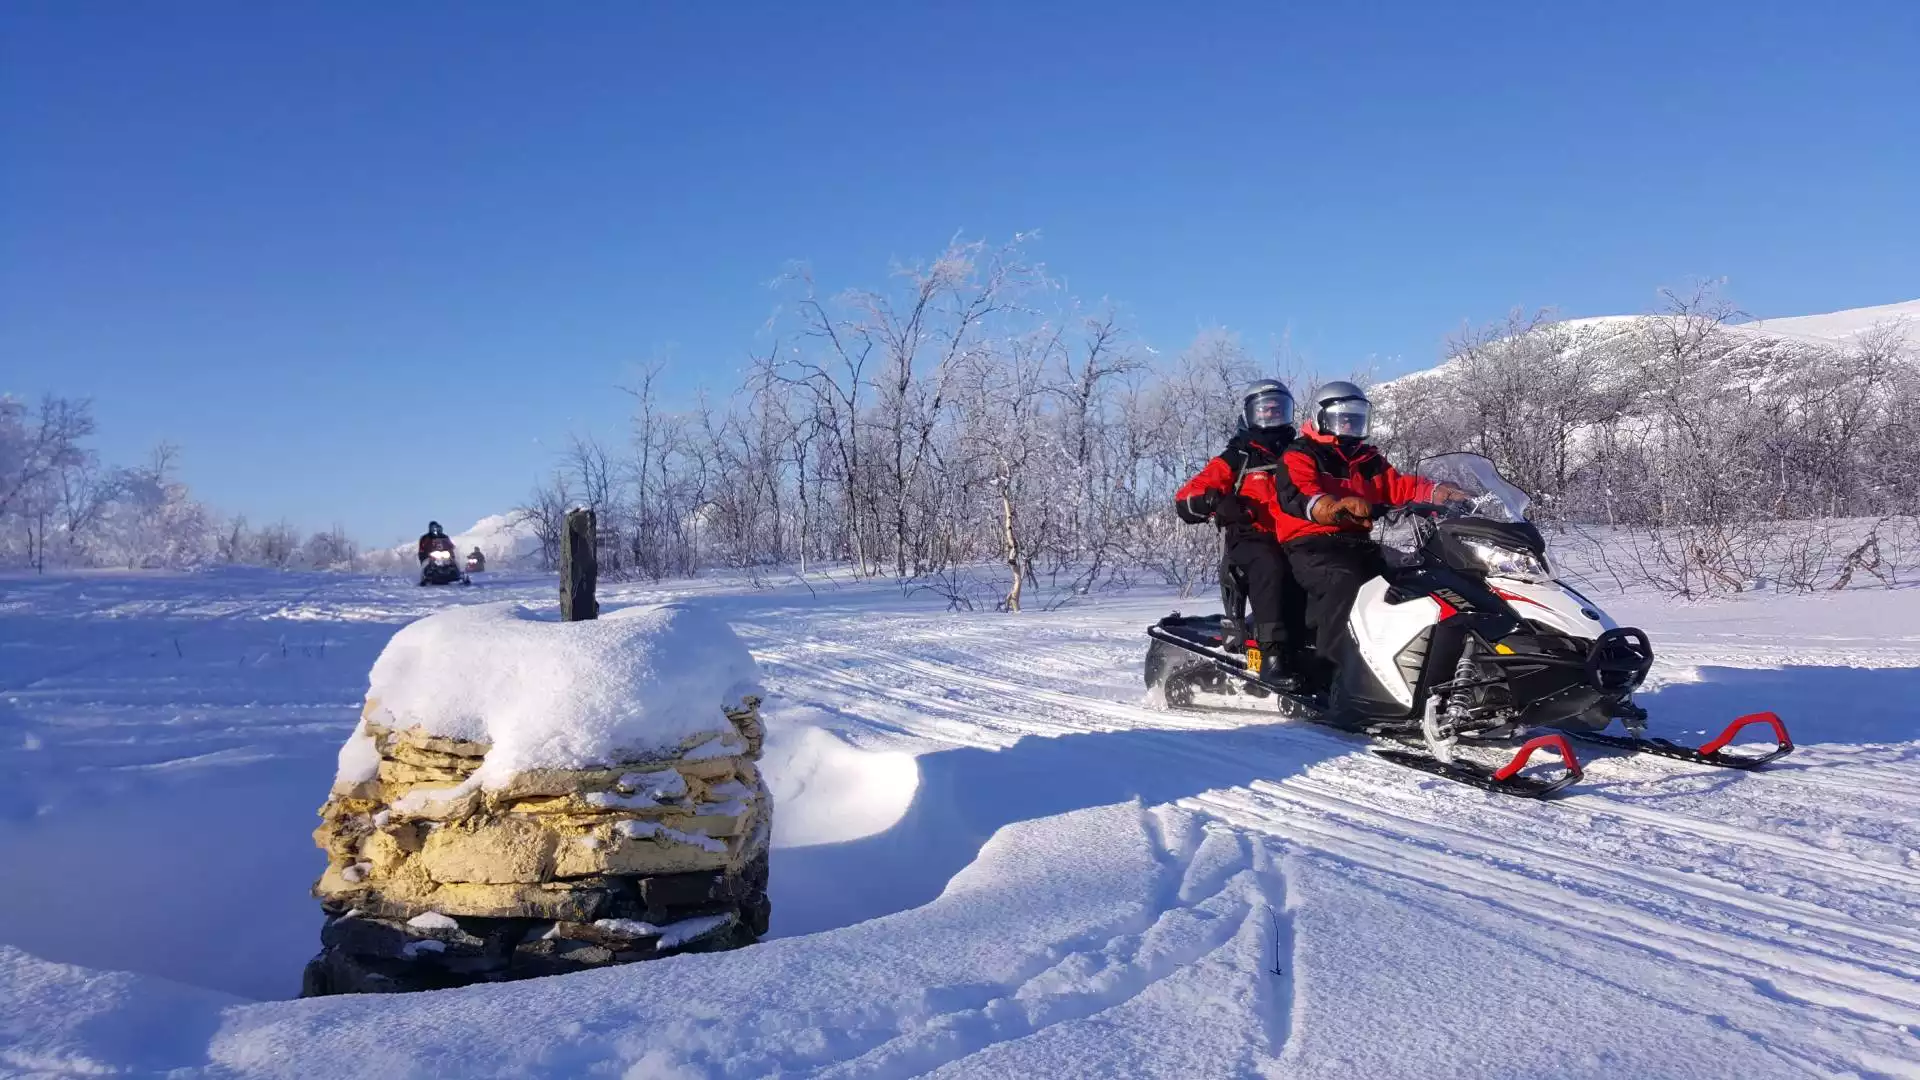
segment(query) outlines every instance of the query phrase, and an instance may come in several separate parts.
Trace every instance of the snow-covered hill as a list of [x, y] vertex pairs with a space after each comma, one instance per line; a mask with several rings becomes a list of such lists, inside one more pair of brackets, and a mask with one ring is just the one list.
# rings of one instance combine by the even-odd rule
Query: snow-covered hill
[[[1872, 333], [1883, 332], [1900, 336], [1913, 347], [1920, 350], [1920, 300], [1812, 315], [1727, 324], [1723, 329], [1740, 354], [1749, 362], [1754, 377], [1764, 377], [1770, 370], [1787, 368], [1810, 347], [1844, 347], [1857, 344]], [[1573, 350], [1604, 350], [1617, 346], [1649, 324], [1676, 324], [1679, 317], [1663, 315], [1618, 315], [1568, 319], [1550, 325], [1555, 332], [1566, 334]], [[1409, 373], [1381, 383], [1378, 389], [1388, 392], [1416, 388], [1437, 377], [1445, 377], [1461, 368], [1457, 357], [1429, 369]]]
[[1900, 303], [1852, 309], [1824, 314], [1770, 319], [1743, 324], [1743, 328], [1756, 332], [1834, 343], [1845, 343], [1877, 329], [1898, 327], [1920, 336], [1920, 299]]
[[323, 862], [308, 836], [381, 647], [401, 624], [441, 606], [514, 596], [550, 604], [551, 577], [499, 575], [469, 590], [430, 590], [338, 574], [229, 573], [15, 578], [0, 588], [0, 1075], [534, 1077], [1326, 1078], [1771, 1078], [1920, 1076], [1920, 608], [1909, 589], [1673, 606], [1654, 598], [1595, 593], [1617, 617], [1650, 630], [1659, 656], [1647, 704], [1658, 732], [1693, 740], [1737, 713], [1776, 708], [1794, 726], [1799, 753], [1754, 775], [1598, 751], [1577, 794], [1549, 804], [1508, 799], [1383, 763], [1354, 738], [1256, 715], [1163, 713], [1141, 705], [1142, 625], [1183, 600], [1145, 592], [1045, 614], [958, 613], [885, 584], [731, 590], [715, 582], [609, 589], [609, 605], [691, 594], [727, 619], [756, 653], [770, 690], [768, 776], [775, 790], [774, 939], [747, 949], [546, 979], [418, 995], [291, 1000], [321, 921], [307, 889]]

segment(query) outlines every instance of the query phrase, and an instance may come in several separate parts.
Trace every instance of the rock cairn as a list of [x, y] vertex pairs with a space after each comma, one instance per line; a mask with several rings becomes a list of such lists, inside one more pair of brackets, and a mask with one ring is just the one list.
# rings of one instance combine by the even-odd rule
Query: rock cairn
[[723, 711], [732, 729], [684, 739], [678, 748], [584, 769], [532, 768], [483, 785], [477, 774], [491, 746], [404, 728], [370, 695], [357, 734], [379, 754], [374, 776], [339, 781], [323, 807], [315, 839], [330, 860], [314, 891], [326, 915], [320, 952], [305, 969], [303, 995], [431, 989], [572, 972], [687, 952], [739, 947], [766, 933], [770, 909], [767, 888], [771, 800], [756, 764], [763, 743], [758, 697], [749, 696]]

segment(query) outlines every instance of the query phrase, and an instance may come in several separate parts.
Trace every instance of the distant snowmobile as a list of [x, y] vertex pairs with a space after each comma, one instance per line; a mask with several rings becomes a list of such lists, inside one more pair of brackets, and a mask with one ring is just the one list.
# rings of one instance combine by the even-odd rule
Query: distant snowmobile
[[485, 571], [485, 558], [482, 550], [477, 547], [466, 556], [465, 565], [466, 572], [470, 574]]
[[452, 551], [444, 550], [433, 550], [421, 561], [421, 574], [419, 583], [421, 586], [450, 584], [454, 583], [471, 584], [470, 580], [463, 572]]
[[[1390, 570], [1360, 587], [1335, 661], [1338, 673], [1325, 694], [1286, 692], [1249, 671], [1237, 626], [1245, 608], [1244, 584], [1223, 566], [1222, 592], [1227, 615], [1182, 617], [1177, 611], [1150, 628], [1145, 673], [1148, 688], [1173, 708], [1201, 707], [1200, 695], [1280, 699], [1283, 708], [1304, 719], [1370, 735], [1389, 744], [1374, 751], [1386, 760], [1501, 793], [1542, 798], [1579, 780], [1583, 772], [1567, 737], [1711, 765], [1750, 769], [1789, 754], [1794, 746], [1780, 718], [1764, 712], [1738, 718], [1714, 740], [1696, 749], [1645, 736], [1647, 713], [1630, 699], [1653, 663], [1652, 647], [1644, 631], [1618, 626], [1596, 605], [1551, 574], [1541, 533], [1525, 516], [1529, 500], [1479, 454], [1446, 454], [1424, 463], [1418, 474], [1461, 489], [1467, 502], [1375, 508], [1378, 528], [1403, 534], [1405, 545], [1386, 543]], [[1535, 733], [1498, 769], [1461, 757], [1460, 745], [1514, 740]], [[1763, 755], [1734, 755], [1724, 749], [1744, 727], [1769, 724], [1778, 744]], [[1554, 750], [1565, 768], [1549, 780], [1520, 774], [1534, 752]], [[1623, 722], [1626, 736], [1602, 734], [1615, 718]]]

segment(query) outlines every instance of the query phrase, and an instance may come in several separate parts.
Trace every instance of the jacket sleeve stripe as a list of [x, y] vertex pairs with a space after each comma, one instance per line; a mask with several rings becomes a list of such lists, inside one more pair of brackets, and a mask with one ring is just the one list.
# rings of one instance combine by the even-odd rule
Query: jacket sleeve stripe
[[1290, 516], [1304, 519], [1309, 518], [1311, 504], [1314, 499], [1324, 494], [1318, 483], [1318, 470], [1311, 457], [1302, 451], [1289, 450], [1281, 457], [1285, 468], [1275, 472], [1274, 477], [1277, 499], [1281, 509]]

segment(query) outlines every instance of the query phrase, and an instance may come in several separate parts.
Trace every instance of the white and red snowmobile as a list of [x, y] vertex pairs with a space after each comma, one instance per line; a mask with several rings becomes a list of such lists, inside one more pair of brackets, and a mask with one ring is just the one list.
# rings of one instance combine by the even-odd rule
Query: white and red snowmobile
[[[1652, 666], [1652, 648], [1644, 631], [1616, 625], [1600, 608], [1552, 573], [1541, 534], [1525, 515], [1529, 500], [1480, 455], [1456, 453], [1429, 459], [1416, 472], [1464, 492], [1464, 502], [1376, 508], [1376, 529], [1389, 569], [1360, 587], [1333, 665], [1332, 684], [1316, 692], [1282, 687], [1249, 669], [1243, 638], [1245, 590], [1234, 569], [1222, 563], [1223, 615], [1169, 616], [1151, 628], [1145, 676], [1150, 691], [1172, 708], [1207, 707], [1207, 699], [1278, 699], [1282, 709], [1299, 718], [1370, 735], [1384, 744], [1374, 751], [1387, 760], [1497, 792], [1530, 797], [1548, 796], [1581, 779], [1582, 770], [1568, 737], [1711, 765], [1749, 770], [1789, 754], [1794, 747], [1781, 719], [1767, 711], [1737, 718], [1718, 737], [1695, 749], [1646, 735], [1647, 712], [1630, 700]], [[1728, 753], [1726, 748], [1745, 727], [1768, 725], [1777, 743], [1764, 753]], [[1539, 750], [1553, 750], [1562, 760], [1563, 770], [1548, 779], [1521, 773]], [[1507, 743], [1524, 740], [1500, 766], [1483, 763], [1461, 750]], [[1296, 657], [1294, 675], [1309, 685], [1326, 670], [1307, 650]], [[1626, 735], [1603, 733], [1617, 719]]]

